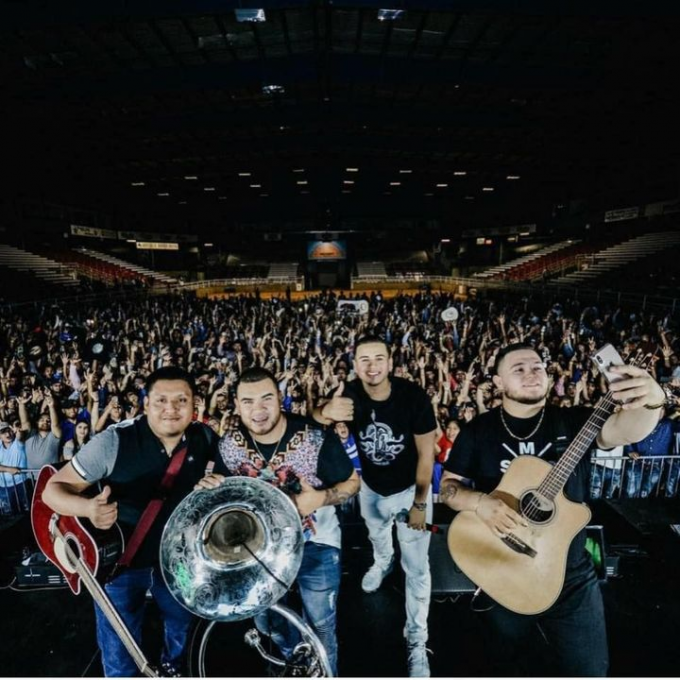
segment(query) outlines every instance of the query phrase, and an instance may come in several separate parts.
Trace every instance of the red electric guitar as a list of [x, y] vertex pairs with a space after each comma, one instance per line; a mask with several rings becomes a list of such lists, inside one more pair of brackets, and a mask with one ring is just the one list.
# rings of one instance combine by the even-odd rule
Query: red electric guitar
[[39, 547], [46, 557], [61, 571], [74, 594], [80, 594], [81, 584], [86, 587], [118, 635], [140, 670], [146, 677], [160, 677], [149, 663], [106, 594], [99, 582], [115, 564], [123, 548], [123, 535], [117, 525], [106, 531], [96, 529], [86, 520], [75, 517], [60, 516], [45, 504], [42, 499], [43, 492], [49, 480], [58, 470], [47, 464], [41, 469], [37, 479], [31, 507], [31, 519], [33, 532]]

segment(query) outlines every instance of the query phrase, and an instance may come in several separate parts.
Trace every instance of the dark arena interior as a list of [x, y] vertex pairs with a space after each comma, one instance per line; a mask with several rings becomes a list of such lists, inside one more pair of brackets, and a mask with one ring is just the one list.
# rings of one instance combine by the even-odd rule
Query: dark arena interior
[[[189, 373], [197, 386], [192, 417], [223, 438], [243, 427], [236, 412], [236, 383], [244, 370], [260, 366], [275, 374], [283, 416], [309, 416], [345, 382], [356, 379], [355, 342], [364, 334], [385, 340], [394, 376], [417, 385], [430, 401], [440, 443], [451, 420], [466, 432], [485, 411], [504, 408], [492, 369], [499, 348], [521, 340], [537, 350], [548, 372], [547, 404], [571, 409], [593, 408], [607, 388], [591, 356], [609, 342], [626, 361], [641, 364], [665, 392], [654, 434], [623, 447], [590, 449], [587, 545], [602, 591], [611, 676], [678, 675], [680, 516], [678, 481], [680, 466], [680, 180], [680, 10], [677, 2], [442, 0], [215, 0], [59, 2], [0, 0], [0, 99], [2, 191], [0, 199], [0, 676], [98, 677], [104, 674], [89, 590], [75, 595], [38, 547], [30, 521], [41, 464], [67, 461], [118, 423], [144, 415], [147, 377], [158, 368], [176, 365]], [[338, 675], [360, 677], [406, 677], [405, 572], [397, 566], [374, 593], [361, 586], [373, 553], [357, 499], [336, 506], [341, 533], [341, 582], [337, 597]], [[432, 677], [508, 675], [496, 665], [476, 586], [456, 565], [447, 546], [447, 531], [456, 514], [435, 494], [429, 553], [431, 588], [427, 653]], [[267, 662], [243, 640], [253, 620], [196, 620], [182, 674], [249, 677], [306, 673]], [[206, 559], [224, 559], [223, 569], [254, 568], [274, 538], [256, 510], [206, 529]], [[538, 629], [511, 675], [556, 676], [547, 641]], [[141, 647], [151, 664], [158, 665], [163, 636], [159, 613], [149, 593]], [[29, 438], [54, 437], [54, 459], [40, 459]], [[298, 612], [300, 593], [292, 584], [286, 602]], [[276, 657], [278, 649], [263, 635], [264, 650]], [[285, 482], [290, 498], [303, 491]]]

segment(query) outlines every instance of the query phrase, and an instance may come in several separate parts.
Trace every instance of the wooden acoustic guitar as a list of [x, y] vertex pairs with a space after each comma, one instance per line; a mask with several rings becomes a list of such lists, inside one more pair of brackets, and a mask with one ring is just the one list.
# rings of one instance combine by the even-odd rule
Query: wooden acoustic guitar
[[537, 614], [546, 610], [556, 601], [562, 589], [566, 571], [567, 554], [572, 540], [588, 523], [592, 514], [586, 505], [568, 500], [563, 493], [564, 485], [614, 409], [615, 403], [609, 391], [597, 404], [590, 417], [555, 465], [533, 456], [520, 456], [512, 461], [498, 486], [490, 495], [500, 499], [524, 517], [529, 526], [520, 526], [502, 539], [493, 533], [473, 511], [459, 512], [452, 522], [448, 534], [448, 546], [453, 559], [463, 573], [492, 598], [507, 609], [522, 614]]
[[95, 529], [88, 521], [81, 518], [61, 516], [46, 505], [42, 499], [43, 492], [49, 480], [57, 471], [55, 467], [47, 465], [40, 470], [36, 483], [31, 508], [31, 521], [34, 535], [39, 547], [49, 561], [61, 571], [73, 593], [77, 595], [81, 590], [81, 584], [85, 586], [106, 617], [140, 670], [146, 677], [160, 677], [147, 660], [99, 582], [116, 562], [123, 549], [123, 535], [117, 525], [106, 531]]

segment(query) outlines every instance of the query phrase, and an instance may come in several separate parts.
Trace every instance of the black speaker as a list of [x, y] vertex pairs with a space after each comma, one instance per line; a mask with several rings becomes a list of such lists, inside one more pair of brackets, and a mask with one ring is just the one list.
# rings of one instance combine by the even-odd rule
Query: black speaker
[[432, 595], [452, 593], [474, 593], [477, 587], [466, 575], [462, 573], [453, 560], [448, 550], [447, 537], [449, 524], [436, 524], [438, 532], [432, 535], [430, 542], [429, 556], [432, 584]]

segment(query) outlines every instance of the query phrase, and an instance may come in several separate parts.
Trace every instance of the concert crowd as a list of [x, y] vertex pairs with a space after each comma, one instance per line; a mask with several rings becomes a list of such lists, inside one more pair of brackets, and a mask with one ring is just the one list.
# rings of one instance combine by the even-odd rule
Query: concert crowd
[[[75, 311], [48, 304], [30, 313], [4, 310], [0, 318], [0, 441], [2, 445], [2, 514], [26, 509], [27, 497], [15, 492], [29, 478], [17, 470], [36, 470], [44, 464], [70, 458], [82, 445], [112, 424], [142, 413], [146, 376], [160, 366], [177, 365], [189, 371], [196, 381], [195, 416], [221, 435], [235, 426], [234, 385], [241, 372], [251, 366], [263, 366], [276, 374], [285, 412], [307, 415], [342, 382], [352, 378], [354, 342], [366, 333], [384, 338], [390, 349], [394, 374], [423, 386], [438, 418], [437, 461], [443, 464], [459, 425], [500, 404], [500, 398], [490, 373], [498, 348], [520, 340], [532, 344], [543, 357], [551, 380], [549, 402], [560, 406], [593, 405], [607, 388], [589, 356], [605, 343], [611, 343], [627, 361], [641, 362], [666, 389], [667, 403], [659, 421], [667, 434], [663, 450], [629, 446], [625, 452], [600, 452], [620, 459], [594, 465], [592, 495], [610, 495], [614, 491], [630, 496], [677, 494], [677, 465], [656, 465], [640, 461], [639, 457], [677, 455], [680, 408], [680, 331], [674, 314], [605, 306], [586, 306], [575, 300], [545, 301], [525, 297], [457, 300], [449, 293], [425, 290], [419, 293], [384, 296], [377, 291], [349, 299], [368, 301], [369, 315], [359, 314], [356, 305], [341, 304], [333, 291], [296, 300], [288, 294], [265, 299], [257, 293], [212, 300], [182, 294], [108, 304], [88, 304]], [[23, 459], [19, 443], [24, 441], [26, 452]], [[625, 467], [619, 457], [630, 459]]]

